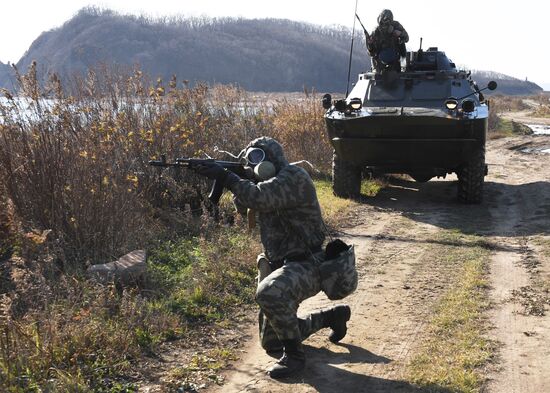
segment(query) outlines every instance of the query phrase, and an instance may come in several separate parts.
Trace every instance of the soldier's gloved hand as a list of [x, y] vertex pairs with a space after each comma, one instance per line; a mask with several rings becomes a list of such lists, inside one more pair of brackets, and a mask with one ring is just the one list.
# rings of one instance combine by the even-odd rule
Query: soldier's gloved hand
[[219, 164], [215, 162], [207, 163], [193, 166], [194, 171], [199, 174], [213, 180], [225, 180], [229, 173]]

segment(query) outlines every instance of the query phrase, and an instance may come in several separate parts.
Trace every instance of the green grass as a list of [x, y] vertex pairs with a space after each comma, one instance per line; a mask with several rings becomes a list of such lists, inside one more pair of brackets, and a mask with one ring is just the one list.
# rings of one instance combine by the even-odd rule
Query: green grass
[[159, 307], [163, 307], [189, 321], [196, 322], [200, 321], [207, 322], [220, 321], [229, 317], [233, 307], [253, 303], [255, 286], [255, 265], [250, 255], [255, 255], [259, 250], [258, 240], [251, 234], [240, 228], [228, 227], [219, 230], [212, 239], [196, 238], [184, 239], [162, 243], [152, 251], [149, 260], [150, 270], [157, 287], [162, 289], [164, 296], [158, 301]]
[[356, 204], [353, 200], [341, 198], [334, 195], [330, 180], [315, 180], [314, 182], [317, 192], [318, 199], [325, 219], [329, 222], [334, 222], [343, 212]]
[[[345, 211], [359, 204], [356, 201], [335, 196], [332, 190], [332, 185], [330, 180], [315, 180], [314, 183], [317, 191], [317, 195], [320, 203], [324, 218], [330, 223], [337, 223], [339, 219]], [[361, 187], [361, 195], [365, 197], [374, 197], [384, 186], [383, 182], [376, 180], [363, 180]]]
[[479, 392], [484, 381], [480, 368], [492, 357], [492, 345], [486, 338], [487, 324], [483, 312], [488, 306], [485, 278], [489, 253], [474, 236], [464, 236], [454, 232], [445, 233], [446, 240], [460, 241], [468, 245], [460, 247], [446, 247], [446, 252], [439, 254], [440, 262], [455, 265], [458, 270], [457, 278], [450, 286], [445, 294], [439, 302], [429, 323], [427, 338], [417, 354], [413, 357], [407, 369], [408, 377], [412, 382], [429, 391], [461, 392], [468, 393]]
[[506, 137], [518, 135], [527, 135], [532, 133], [532, 130], [528, 127], [522, 124], [509, 119], [499, 118], [499, 119], [494, 131], [491, 131], [490, 136], [491, 138]]
[[[141, 362], [143, 356], [153, 356], [163, 342], [190, 337], [200, 329], [230, 324], [236, 313], [254, 303], [256, 266], [254, 257], [261, 249], [257, 233], [246, 230], [241, 225], [223, 226], [206, 223], [202, 236], [159, 242], [149, 250], [147, 281], [143, 285], [145, 290], [126, 290], [122, 295], [113, 287], [103, 287], [75, 279], [62, 283], [67, 287], [63, 295], [48, 300], [46, 309], [28, 313], [25, 320], [14, 322], [0, 332], [0, 385], [8, 392], [37, 392], [47, 390], [54, 392], [131, 392], [137, 389], [126, 375]], [[180, 372], [188, 376], [200, 368], [214, 373], [235, 356], [228, 349], [220, 349], [198, 357], [183, 360]], [[328, 181], [316, 181], [323, 212], [330, 219], [336, 219], [357, 202], [335, 197]]]
[[[101, 287], [92, 283], [71, 281], [64, 296], [48, 300], [47, 309], [29, 312], [24, 320], [0, 322], [0, 384], [5, 392], [40, 392], [47, 388], [53, 392], [130, 392], [136, 390], [125, 376], [143, 355], [154, 355], [160, 343], [177, 339], [186, 339], [199, 329], [228, 321], [245, 306], [253, 304], [255, 288], [255, 255], [260, 251], [256, 236], [239, 227], [223, 227], [207, 233], [208, 238], [191, 238], [160, 243], [150, 252], [149, 265], [150, 276], [146, 291], [130, 290], [118, 295], [115, 287]], [[226, 361], [230, 355], [222, 350], [211, 355], [213, 361]]]
[[381, 189], [385, 187], [385, 183], [384, 181], [379, 179], [374, 179], [370, 180], [364, 179], [361, 185], [361, 195], [364, 196], [368, 197], [372, 197], [376, 196]]

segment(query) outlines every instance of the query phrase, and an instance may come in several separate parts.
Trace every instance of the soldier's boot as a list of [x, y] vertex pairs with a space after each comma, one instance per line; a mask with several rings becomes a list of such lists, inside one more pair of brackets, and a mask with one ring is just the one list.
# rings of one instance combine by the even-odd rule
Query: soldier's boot
[[334, 343], [338, 342], [344, 338], [347, 332], [347, 322], [351, 316], [351, 311], [349, 306], [345, 305], [339, 305], [325, 311], [320, 311], [323, 319], [323, 327], [333, 329], [329, 336], [329, 340]]
[[269, 369], [268, 373], [271, 378], [278, 379], [289, 377], [303, 370], [305, 366], [305, 356], [302, 345], [300, 340], [296, 339], [292, 340], [282, 340], [284, 351], [283, 356], [278, 360], [276, 364]]

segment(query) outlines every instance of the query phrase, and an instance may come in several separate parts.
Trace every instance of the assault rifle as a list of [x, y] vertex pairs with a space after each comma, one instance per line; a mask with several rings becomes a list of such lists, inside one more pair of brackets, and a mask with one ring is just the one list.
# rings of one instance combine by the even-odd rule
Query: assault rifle
[[[167, 167], [186, 168], [191, 169], [196, 166], [209, 164], [214, 162], [218, 164], [241, 177], [245, 178], [249, 177], [242, 163], [238, 162], [214, 160], [210, 158], [206, 159], [188, 158], [176, 158], [174, 162], [167, 162], [166, 155], [161, 155], [160, 160], [150, 160], [148, 165], [159, 167]], [[222, 195], [224, 186], [223, 184], [216, 180], [215, 180], [208, 197], [213, 204], [217, 205]]]
[[363, 29], [364, 33], [366, 37], [367, 43], [370, 38], [370, 35], [357, 14], [357, 12], [355, 15], [360, 24]]

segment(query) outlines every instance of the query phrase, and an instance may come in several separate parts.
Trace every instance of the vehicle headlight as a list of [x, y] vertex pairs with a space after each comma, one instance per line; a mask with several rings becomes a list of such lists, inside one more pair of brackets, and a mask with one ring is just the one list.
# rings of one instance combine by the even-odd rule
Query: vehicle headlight
[[454, 110], [456, 109], [458, 105], [458, 101], [454, 98], [450, 98], [445, 101], [445, 105], [448, 110]]
[[352, 98], [349, 103], [349, 107], [353, 110], [360, 110], [362, 107], [362, 102], [360, 98]]
[[474, 111], [475, 109], [475, 103], [473, 100], [469, 100], [469, 99], [463, 101], [461, 106], [464, 113], [470, 113]]

